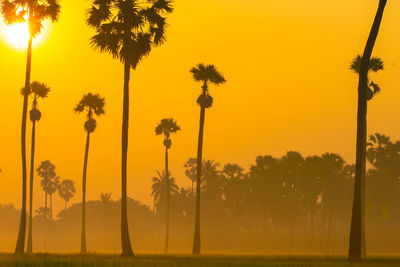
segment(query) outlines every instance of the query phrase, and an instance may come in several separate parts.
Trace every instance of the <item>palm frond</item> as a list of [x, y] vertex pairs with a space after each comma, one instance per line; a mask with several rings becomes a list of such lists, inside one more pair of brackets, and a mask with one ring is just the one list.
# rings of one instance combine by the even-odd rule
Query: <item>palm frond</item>
[[50, 91], [50, 86], [49, 88], [46, 84], [35, 81], [33, 83], [32, 81], [30, 88], [31, 88], [31, 92], [35, 94], [38, 97], [42, 98], [46, 98], [48, 94]]
[[1, 2], [1, 12], [3, 16], [4, 20], [4, 22], [8, 25], [10, 25], [18, 23], [26, 22], [25, 18], [24, 17], [26, 14], [26, 9], [23, 9], [19, 10], [20, 5], [18, 5], [15, 1], [3, 0]]
[[195, 67], [191, 69], [191, 72], [195, 81], [202, 81], [206, 83], [209, 82], [216, 84], [216, 85], [221, 84], [226, 82], [226, 81], [223, 75], [218, 71], [214, 65], [204, 65], [202, 62]]

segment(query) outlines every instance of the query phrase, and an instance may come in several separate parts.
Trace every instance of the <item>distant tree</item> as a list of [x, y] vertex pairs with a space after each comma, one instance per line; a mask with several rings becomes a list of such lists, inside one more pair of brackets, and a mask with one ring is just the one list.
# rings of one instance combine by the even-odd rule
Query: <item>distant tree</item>
[[194, 182], [196, 181], [197, 175], [197, 168], [196, 163], [197, 165], [197, 159], [195, 158], [189, 158], [185, 164], [184, 165], [185, 171], [185, 175], [191, 180], [191, 184], [192, 195], [194, 192], [193, 193], [194, 186]]
[[86, 181], [88, 158], [90, 139], [90, 134], [94, 132], [97, 124], [93, 116], [102, 116], [105, 112], [104, 108], [105, 104], [105, 99], [98, 94], [89, 93], [84, 95], [80, 101], [73, 110], [78, 113], [86, 112], [87, 119], [84, 125], [84, 128], [86, 132], [86, 141], [84, 161], [83, 169], [82, 188], [82, 222], [81, 245], [81, 254], [86, 254], [86, 191]]
[[[168, 177], [169, 174], [168, 157], [168, 151], [171, 147], [172, 143], [170, 136], [173, 133], [175, 133], [181, 129], [176, 122], [171, 118], [169, 119], [162, 119], [155, 129], [156, 135], [164, 135], [164, 139], [163, 143], [165, 147], [165, 173]], [[166, 184], [165, 188], [166, 192], [166, 236], [165, 240], [164, 253], [168, 253], [169, 234], [170, 214], [170, 201], [169, 180], [167, 176], [166, 180]]]
[[244, 169], [239, 166], [240, 165], [234, 164], [226, 164], [223, 169], [222, 172], [226, 178], [227, 177], [229, 179], [236, 179], [242, 177]]
[[168, 180], [170, 181], [167, 181], [167, 176], [164, 170], [161, 174], [158, 170], [157, 172], [157, 176], [153, 177], [152, 180], [152, 191], [151, 195], [153, 198], [154, 206], [154, 210], [158, 213], [162, 210], [167, 208], [167, 200], [166, 192], [165, 188], [166, 188], [168, 183], [169, 191], [172, 193], [177, 193], [179, 188], [176, 184], [175, 179], [174, 177], [170, 177], [170, 175], [168, 175]]
[[62, 180], [62, 181], [59, 185], [58, 191], [59, 195], [65, 202], [65, 210], [67, 210], [67, 207], [68, 203], [73, 196], [76, 191], [75, 188], [74, 183], [72, 180], [64, 179], [66, 180]]
[[35, 145], [36, 122], [41, 119], [41, 113], [38, 107], [38, 102], [39, 98], [46, 98], [50, 90], [50, 89], [46, 84], [37, 82], [33, 82], [30, 87], [30, 91], [29, 93], [33, 98], [32, 108], [30, 112], [30, 119], [32, 122], [31, 145], [30, 180], [30, 189], [29, 212], [29, 227], [28, 231], [27, 252], [32, 253], [32, 216], [33, 210], [32, 212], [33, 206], [33, 185], [34, 167]]
[[27, 56], [26, 71], [25, 84], [23, 92], [24, 99], [23, 102], [22, 121], [21, 126], [21, 143], [22, 165], [22, 203], [21, 216], [17, 242], [15, 252], [15, 254], [20, 255], [24, 253], [26, 222], [26, 176], [27, 171], [26, 162], [26, 126], [28, 103], [28, 99], [30, 83], [31, 69], [32, 42], [35, 37], [37, 37], [43, 28], [43, 22], [48, 19], [54, 22], [58, 20], [58, 15], [60, 11], [60, 6], [57, 0], [46, 0], [42, 1], [34, 0], [30, 1], [10, 0], [1, 0], [1, 10], [4, 20], [7, 25], [12, 25], [18, 23], [27, 23], [29, 28], [29, 38], [27, 46]]
[[203, 139], [204, 127], [205, 113], [205, 109], [211, 107], [213, 103], [213, 99], [209, 93], [208, 87], [211, 83], [217, 85], [225, 83], [226, 81], [222, 74], [216, 69], [214, 65], [210, 65], [198, 64], [197, 66], [191, 69], [191, 72], [195, 81], [203, 82], [202, 89], [202, 94], [198, 97], [197, 102], [201, 106], [200, 119], [199, 134], [198, 138], [197, 161], [197, 171], [196, 194], [196, 208], [195, 225], [193, 247], [193, 254], [196, 255], [200, 254], [201, 249], [200, 228], [200, 209], [201, 179], [202, 159]]
[[[56, 179], [57, 181], [55, 170], [55, 165], [48, 160], [45, 161], [42, 161], [38, 168], [36, 170], [38, 174], [42, 179], [40, 183], [41, 183], [41, 186], [45, 193], [45, 207], [43, 208], [47, 209], [48, 207], [47, 203], [48, 195], [50, 195], [54, 193], [56, 189]], [[51, 212], [48, 214], [51, 215]]]
[[40, 208], [36, 209], [36, 212], [37, 216], [42, 217], [45, 219], [47, 219], [49, 217], [50, 213], [50, 209], [43, 207], [38, 207]]
[[387, 0], [379, 0], [379, 5], [364, 51], [359, 69], [358, 98], [357, 124], [356, 159], [354, 193], [353, 206], [350, 233], [348, 260], [359, 260], [366, 255], [365, 228], [365, 187], [366, 165], [367, 122], [367, 103], [371, 96], [370, 85], [373, 87], [374, 91], [378, 91], [379, 87], [369, 83], [368, 75], [371, 70], [371, 58], [374, 46], [379, 32], [380, 24], [381, 24]]
[[152, 47], [160, 45], [165, 41], [166, 37], [165, 30], [167, 25], [165, 15], [173, 10], [170, 0], [153, 0], [149, 1], [129, 0], [124, 1], [118, 0], [94, 0], [87, 21], [88, 25], [96, 30], [96, 34], [90, 39], [93, 46], [103, 52], [110, 53], [114, 58], [118, 58], [124, 65], [123, 115], [122, 136], [122, 168], [121, 172], [122, 188], [121, 219], [121, 231], [122, 253], [125, 256], [133, 256], [128, 226], [127, 205], [127, 161], [128, 139], [129, 111], [129, 91], [130, 69], [135, 69], [141, 60], [150, 53]]

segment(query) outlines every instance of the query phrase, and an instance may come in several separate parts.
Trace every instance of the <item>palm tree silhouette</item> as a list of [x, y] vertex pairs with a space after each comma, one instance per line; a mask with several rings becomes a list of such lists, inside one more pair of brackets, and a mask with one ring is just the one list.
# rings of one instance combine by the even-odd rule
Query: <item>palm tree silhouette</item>
[[89, 94], [84, 95], [80, 101], [73, 110], [78, 113], [87, 112], [87, 120], [84, 125], [84, 128], [87, 133], [85, 151], [83, 170], [82, 185], [82, 219], [81, 242], [81, 254], [86, 254], [86, 231], [85, 227], [86, 219], [86, 179], [88, 158], [90, 139], [90, 134], [95, 131], [96, 127], [96, 121], [93, 117], [94, 115], [99, 116], [105, 113], [104, 109], [105, 103], [105, 99], [98, 94], [87, 93]]
[[[168, 161], [168, 151], [172, 144], [170, 137], [171, 134], [176, 132], [180, 130], [180, 127], [176, 124], [178, 123], [171, 118], [169, 119], [162, 119], [155, 129], [156, 135], [164, 134], [164, 139], [163, 143], [165, 147], [165, 173], [168, 177], [169, 174]], [[166, 192], [166, 236], [164, 250], [165, 255], [168, 253], [169, 231], [170, 209], [170, 198], [169, 183], [169, 179], [167, 176], [166, 180], [166, 184], [165, 188]]]
[[184, 165], [185, 170], [185, 174], [191, 181], [191, 192], [193, 195], [194, 183], [196, 181], [197, 173], [197, 168], [196, 163], [197, 165], [197, 159], [195, 158], [189, 158], [185, 164]]
[[[368, 75], [367, 78], [367, 99], [368, 101], [372, 100], [375, 95], [381, 91], [381, 87], [371, 79], [372, 78]], [[384, 70], [384, 64], [381, 58], [377, 57], [372, 57], [370, 60], [368, 68], [368, 74], [374, 72], [375, 73], [381, 70]], [[361, 66], [362, 62], [362, 58], [359, 54], [352, 62], [350, 69], [354, 71], [357, 75], [360, 75]]]
[[67, 210], [67, 207], [68, 203], [73, 196], [76, 191], [75, 188], [73, 180], [65, 179], [59, 185], [58, 191], [59, 195], [65, 202], [65, 210]]
[[91, 38], [91, 44], [102, 52], [110, 53], [114, 58], [118, 58], [124, 65], [123, 117], [122, 128], [122, 151], [121, 174], [121, 232], [122, 256], [133, 256], [132, 248], [129, 233], [127, 211], [127, 161], [128, 139], [129, 111], [129, 91], [130, 69], [135, 69], [141, 60], [150, 53], [152, 47], [160, 45], [166, 40], [166, 19], [164, 15], [173, 11], [170, 0], [153, 0], [149, 1], [133, 0], [94, 0], [91, 8], [89, 12], [88, 25], [96, 30], [97, 33]]
[[214, 65], [210, 65], [198, 64], [197, 66], [191, 69], [191, 72], [195, 81], [199, 81], [203, 83], [202, 90], [202, 94], [198, 97], [197, 102], [201, 107], [200, 118], [200, 123], [198, 140], [197, 159], [197, 171], [196, 194], [196, 209], [195, 226], [194, 233], [193, 250], [193, 254], [200, 254], [201, 249], [200, 230], [200, 202], [201, 180], [202, 158], [203, 135], [204, 127], [205, 113], [205, 109], [211, 107], [213, 103], [213, 99], [209, 93], [208, 88], [209, 84], [213, 84], [217, 85], [225, 83], [226, 81], [222, 74], [216, 69]]
[[54, 22], [58, 20], [58, 15], [60, 11], [60, 5], [58, 4], [58, 0], [44, 0], [40, 1], [36, 0], [27, 1], [15, 0], [1, 0], [1, 8], [3, 17], [6, 24], [10, 25], [18, 23], [27, 23], [29, 27], [29, 38], [27, 46], [27, 57], [25, 83], [23, 94], [23, 107], [21, 129], [21, 143], [22, 165], [22, 204], [20, 224], [16, 246], [15, 250], [15, 254], [20, 255], [24, 253], [26, 222], [26, 178], [27, 174], [26, 161], [26, 126], [28, 102], [28, 97], [30, 89], [31, 64], [32, 46], [32, 40], [42, 31], [44, 19], [45, 20], [49, 19]]
[[41, 119], [41, 113], [38, 108], [38, 99], [40, 98], [45, 99], [50, 90], [48, 86], [42, 83], [37, 82], [33, 82], [30, 87], [30, 94], [33, 94], [33, 101], [32, 108], [30, 112], [30, 119], [32, 122], [31, 151], [30, 174], [30, 189], [29, 212], [29, 223], [28, 234], [27, 249], [27, 253], [32, 253], [32, 221], [33, 189], [33, 182], [34, 166], [35, 144], [36, 122]]
[[368, 83], [369, 81], [368, 74], [370, 70], [371, 63], [371, 57], [378, 34], [387, 0], [379, 0], [379, 5], [364, 51], [359, 69], [358, 98], [357, 124], [356, 159], [354, 193], [351, 224], [350, 233], [348, 260], [359, 260], [366, 255], [365, 228], [365, 224], [364, 220], [365, 214], [365, 185], [366, 163], [367, 124], [367, 103], [370, 96], [371, 98], [370, 86], [372, 86], [375, 91], [379, 91], [375, 86]]
[[55, 165], [53, 164], [48, 160], [44, 161], [42, 161], [38, 168], [36, 170], [39, 176], [42, 177], [41, 183], [41, 187], [42, 187], [45, 193], [45, 207], [44, 207], [47, 211], [48, 207], [47, 203], [48, 195], [48, 189], [51, 188], [51, 181], [55, 179], [56, 175], [55, 170]]
[[[179, 188], [176, 184], [175, 179], [175, 178], [170, 176], [170, 172], [168, 175], [168, 181], [167, 180], [165, 171], [161, 172], [157, 171], [157, 176], [153, 177], [152, 180], [153, 184], [152, 185], [152, 191], [151, 196], [153, 197], [154, 201], [154, 207], [158, 207], [159, 208], [154, 208], [158, 213], [161, 207], [162, 208], [166, 208], [166, 192], [165, 188], [168, 188], [169, 188], [169, 192], [176, 193], [178, 192]], [[168, 187], [167, 187], [167, 183], [168, 183]]]

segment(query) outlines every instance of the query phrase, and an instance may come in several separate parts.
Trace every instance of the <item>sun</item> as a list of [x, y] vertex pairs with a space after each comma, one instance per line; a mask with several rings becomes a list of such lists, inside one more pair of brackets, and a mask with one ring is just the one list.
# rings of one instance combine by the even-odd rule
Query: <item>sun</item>
[[[3, 21], [1, 24], [1, 32], [6, 42], [11, 46], [18, 49], [26, 49], [28, 44], [29, 38], [29, 28], [27, 23], [19, 23], [11, 25], [6, 25]], [[33, 43], [34, 46], [38, 44], [44, 36], [47, 26], [45, 21], [42, 31], [39, 35], [34, 38]]]

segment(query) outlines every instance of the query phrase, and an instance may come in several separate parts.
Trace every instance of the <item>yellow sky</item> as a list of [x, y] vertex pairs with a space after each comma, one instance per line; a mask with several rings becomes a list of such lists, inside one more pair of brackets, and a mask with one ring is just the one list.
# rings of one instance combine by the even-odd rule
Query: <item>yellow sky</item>
[[[190, 68], [200, 62], [215, 64], [228, 80], [226, 85], [210, 88], [215, 101], [213, 108], [207, 111], [206, 116], [204, 157], [223, 163], [234, 162], [247, 168], [259, 154], [281, 155], [288, 150], [297, 150], [306, 155], [330, 151], [342, 154], [350, 162], [354, 161], [355, 146], [356, 76], [347, 69], [353, 57], [363, 49], [377, 6], [378, 0], [283, 0], [279, 1], [259, 0], [176, 0], [174, 12], [169, 19], [168, 42], [152, 52], [131, 76], [131, 109], [128, 184], [129, 196], [150, 204], [151, 179], [157, 170], [163, 170], [163, 153], [162, 138], [154, 134], [155, 125], [164, 117], [175, 117], [183, 130], [174, 136], [169, 167], [180, 185], [190, 185], [182, 167], [186, 160], [196, 155], [199, 109], [195, 103], [201, 86], [191, 80]], [[93, 33], [85, 24], [86, 11], [90, 4], [87, 0], [62, 1], [62, 11], [59, 23], [52, 25], [41, 43], [33, 50], [32, 79], [47, 83], [52, 89], [48, 99], [41, 102], [42, 120], [38, 123], [36, 163], [48, 159], [54, 163], [61, 178], [75, 180], [78, 191], [72, 202], [80, 201], [85, 134], [83, 129], [84, 115], [73, 114], [72, 108], [87, 91], [100, 92], [106, 99], [106, 115], [98, 120], [98, 127], [92, 138], [89, 158], [87, 195], [89, 199], [98, 199], [101, 192], [111, 192], [114, 199], [120, 196], [120, 160], [123, 66], [117, 61], [90, 48], [89, 39]], [[20, 149], [20, 125], [22, 101], [19, 91], [24, 82], [26, 54], [1, 39], [0, 44], [1, 63], [0, 68], [1, 91], [0, 104], [1, 123], [0, 154], [0, 203], [14, 203], [20, 205], [21, 194]], [[369, 105], [369, 133], [380, 132], [400, 139], [400, 89], [400, 66], [399, 1], [389, 1], [374, 54], [383, 58], [387, 69], [374, 77], [383, 87], [382, 93]], [[39, 179], [35, 176], [35, 206], [43, 205], [44, 195], [39, 187]], [[57, 208], [62, 207], [62, 202], [57, 196], [54, 201]], [[28, 139], [32, 123], [28, 122]]]

